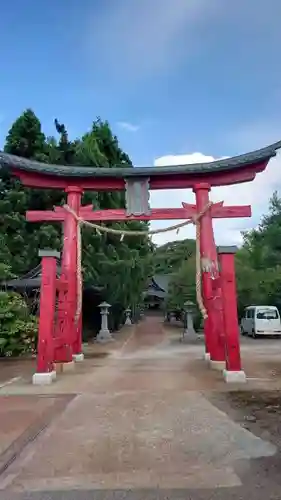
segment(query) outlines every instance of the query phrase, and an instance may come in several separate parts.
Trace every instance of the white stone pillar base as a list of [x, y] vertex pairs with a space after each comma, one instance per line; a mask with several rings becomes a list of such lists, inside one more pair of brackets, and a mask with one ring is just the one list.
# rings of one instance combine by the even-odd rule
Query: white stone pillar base
[[210, 354], [210, 353], [205, 352], [203, 356], [203, 359], [207, 362], [209, 363], [211, 359]]
[[131, 326], [132, 324], [132, 322], [130, 318], [127, 318], [125, 322], [126, 327], [127, 326]]
[[114, 339], [111, 334], [109, 330], [100, 330], [96, 338], [96, 342], [101, 343], [105, 343], [114, 341]]
[[37, 372], [33, 374], [32, 380], [32, 384], [35, 385], [50, 385], [56, 378], [56, 372], [54, 371], [50, 372], [47, 372], [43, 373]]
[[78, 363], [84, 361], [84, 353], [81, 353], [77, 354], [73, 354], [73, 361]]
[[210, 360], [210, 367], [215, 370], [222, 371], [225, 369], [225, 361], [220, 361]]
[[245, 372], [243, 370], [237, 371], [231, 371], [223, 369], [223, 377], [226, 383], [244, 383], [247, 381]]

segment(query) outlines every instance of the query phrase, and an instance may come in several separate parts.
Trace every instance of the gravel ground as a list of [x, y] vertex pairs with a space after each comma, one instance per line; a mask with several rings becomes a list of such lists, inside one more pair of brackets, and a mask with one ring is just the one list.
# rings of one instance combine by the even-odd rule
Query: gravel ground
[[271, 442], [281, 450], [281, 391], [232, 391], [223, 394], [217, 393], [212, 395], [211, 402], [229, 414], [231, 418], [250, 431], [261, 438]]
[[[193, 358], [196, 354], [194, 343], [190, 345], [190, 355], [186, 359], [184, 353], [178, 353], [178, 348], [172, 339], [169, 350], [169, 359], [164, 359], [165, 345], [159, 337], [157, 350], [144, 357], [143, 347], [148, 346], [153, 339], [145, 334], [138, 346], [130, 342], [118, 357], [112, 361], [111, 373], [108, 369], [99, 381], [97, 374], [88, 380], [86, 374], [83, 382], [86, 392], [85, 403], [90, 401], [90, 392], [93, 403], [87, 408], [85, 404], [77, 408], [77, 425], [89, 414], [89, 419], [96, 415], [95, 421], [106, 422], [98, 405], [102, 390], [107, 395], [112, 388], [112, 381], [117, 381], [114, 390], [119, 392], [113, 398], [113, 405], [109, 402], [100, 407], [105, 409], [110, 406], [110, 414], [114, 423], [118, 422], [128, 430], [123, 435], [130, 434], [128, 425], [131, 408], [138, 409], [135, 418], [137, 425], [132, 437], [150, 428], [140, 424], [140, 408], [137, 404], [138, 389], [141, 393], [140, 404], [148, 403], [150, 414], [158, 418], [152, 408], [156, 405], [161, 411], [167, 429], [174, 429], [172, 442], [174, 447], [177, 435], [180, 446], [180, 436], [185, 436], [188, 450], [193, 453], [190, 465], [191, 469], [194, 462], [193, 454], [200, 452], [204, 458], [206, 470], [202, 467], [203, 474], [208, 474], [209, 466], [214, 467], [214, 460], [224, 463], [226, 457], [230, 458], [230, 453], [235, 455], [235, 471], [242, 485], [211, 488], [200, 488], [200, 483], [185, 489], [148, 488], [118, 489], [68, 489], [68, 491], [42, 491], [26, 492], [0, 491], [0, 500], [182, 500], [281, 500], [281, 390], [268, 390], [268, 386], [274, 389], [273, 382], [268, 382], [268, 377], [273, 377], [275, 385], [279, 384], [279, 342], [243, 340], [243, 349], [246, 363], [252, 376], [261, 378], [266, 390], [256, 390], [251, 389], [230, 391], [222, 388], [221, 383], [217, 381], [219, 374], [209, 374], [199, 370], [202, 362]], [[277, 454], [260, 457], [259, 449], [265, 442], [277, 448]], [[44, 461], [48, 455], [45, 448], [40, 461], [39, 454], [35, 456], [30, 471], [35, 474], [36, 463], [44, 470]], [[180, 472], [186, 474], [187, 461], [183, 454], [175, 473]], [[160, 388], [166, 385], [166, 391], [160, 404], [157, 400], [161, 395]], [[117, 404], [121, 397], [126, 398], [127, 406]], [[168, 426], [170, 413], [177, 421]], [[190, 432], [190, 426], [193, 421], [196, 438]], [[171, 456], [172, 447], [169, 453], [173, 468], [177, 461]], [[55, 454], [49, 454], [50, 464], [55, 460]], [[158, 337], [158, 332], [155, 324], [152, 329]], [[255, 437], [261, 438], [264, 442], [255, 442]], [[163, 457], [167, 456], [167, 450], [163, 447]], [[99, 441], [95, 438], [95, 451]], [[67, 431], [67, 421], [62, 428]], [[122, 416], [122, 408], [127, 412]], [[189, 409], [194, 408], [193, 416]], [[91, 428], [87, 421], [86, 429]], [[175, 434], [177, 428], [182, 431]], [[211, 484], [215, 478], [211, 475]], [[218, 415], [218, 410], [225, 414]], [[196, 474], [202, 473], [199, 468]], [[178, 459], [182, 455], [177, 452]], [[109, 396], [103, 396], [104, 401]], [[62, 484], [55, 485], [61, 488]]]

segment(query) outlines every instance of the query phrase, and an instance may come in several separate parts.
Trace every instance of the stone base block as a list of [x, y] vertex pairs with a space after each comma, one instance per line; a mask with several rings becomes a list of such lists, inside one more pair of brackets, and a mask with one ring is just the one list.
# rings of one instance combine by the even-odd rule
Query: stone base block
[[100, 330], [96, 338], [96, 342], [101, 343], [105, 343], [114, 341], [114, 339], [111, 334], [109, 330]]
[[210, 367], [215, 370], [222, 371], [225, 369], [225, 361], [222, 361], [210, 360]]
[[75, 367], [75, 362], [73, 361], [69, 361], [71, 362], [57, 363], [56, 364], [56, 372], [59, 373], [65, 373], [74, 371]]
[[210, 353], [205, 352], [203, 356], [203, 358], [206, 362], [210, 362], [211, 359], [210, 354]]
[[32, 384], [35, 385], [49, 385], [55, 380], [56, 376], [56, 372], [54, 371], [51, 372], [41, 373], [38, 372], [33, 374], [32, 380]]
[[223, 377], [226, 383], [245, 383], [246, 381], [246, 376], [244, 370], [236, 371], [223, 370]]
[[84, 354], [82, 353], [78, 353], [80, 354], [73, 354], [73, 361], [78, 363], [84, 361]]
[[62, 363], [62, 370], [64, 373], [69, 372], [70, 372], [74, 371], [75, 367], [75, 363], [76, 362], [72, 361], [67, 363]]

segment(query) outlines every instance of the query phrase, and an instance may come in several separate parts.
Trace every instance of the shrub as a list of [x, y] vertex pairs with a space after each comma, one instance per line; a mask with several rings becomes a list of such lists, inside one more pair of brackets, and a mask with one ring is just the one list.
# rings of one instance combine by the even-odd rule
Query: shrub
[[17, 356], [27, 353], [35, 352], [37, 340], [37, 318], [30, 314], [26, 303], [23, 298], [19, 294], [12, 292], [0, 291], [0, 357]]

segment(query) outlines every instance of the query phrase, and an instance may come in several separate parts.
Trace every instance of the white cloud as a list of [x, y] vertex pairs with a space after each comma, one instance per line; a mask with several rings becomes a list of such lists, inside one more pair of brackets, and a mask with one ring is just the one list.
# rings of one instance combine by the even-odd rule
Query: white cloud
[[[241, 231], [249, 228], [256, 227], [259, 222], [261, 217], [268, 210], [268, 202], [274, 190], [281, 186], [281, 155], [271, 160], [266, 170], [262, 173], [258, 174], [253, 182], [236, 185], [212, 188], [210, 197], [212, 201], [224, 201], [225, 205], [252, 205], [252, 217], [244, 219], [223, 219], [214, 221], [214, 228], [216, 243], [221, 244], [238, 245], [242, 243]], [[150, 202], [152, 208], [162, 208], [160, 207], [172, 208], [181, 207], [182, 201], [191, 203], [195, 203], [195, 196], [190, 188], [189, 190], [167, 190], [151, 191]], [[214, 161], [213, 156], [207, 156], [201, 153], [193, 153], [193, 154], [165, 156], [155, 159], [155, 165], [158, 166], [187, 164]], [[156, 244], [163, 244], [169, 241], [180, 240], [186, 238], [195, 238], [195, 228], [191, 225], [180, 230], [178, 236], [175, 231], [156, 235], [153, 239]], [[151, 229], [162, 228], [173, 224], [173, 221], [153, 221], [151, 224]]]
[[137, 125], [135, 125], [129, 122], [127, 122], [121, 121], [117, 123], [118, 126], [123, 129], [129, 132], [136, 132], [141, 128]]
[[157, 166], [163, 166], [172, 165], [176, 166], [177, 165], [192, 164], [204, 162], [210, 162], [215, 160], [212, 156], [208, 156], [198, 152], [196, 152], [191, 154], [177, 155], [169, 155], [158, 158], [154, 161], [154, 165]]

